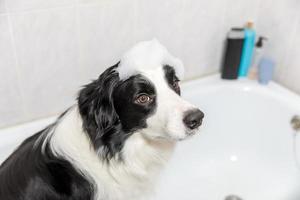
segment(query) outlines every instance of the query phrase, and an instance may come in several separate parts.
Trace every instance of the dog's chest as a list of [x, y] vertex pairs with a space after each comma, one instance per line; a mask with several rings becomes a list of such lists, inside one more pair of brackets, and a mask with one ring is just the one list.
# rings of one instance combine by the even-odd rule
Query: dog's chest
[[[142, 138], [138, 136], [134, 136], [128, 142], [125, 146], [123, 151], [124, 163], [112, 162], [107, 170], [112, 178], [104, 183], [106, 187], [103, 192], [107, 194], [104, 195], [106, 196], [105, 200], [144, 200], [148, 199], [154, 192], [156, 182], [162, 169], [165, 165], [169, 159], [172, 153], [174, 148], [174, 144], [156, 144], [150, 143]], [[100, 192], [101, 194], [101, 181], [98, 186]], [[99, 198], [96, 200], [104, 200], [103, 198]], [[108, 193], [104, 192], [108, 191]]]
[[154, 192], [155, 184], [161, 170], [162, 166], [157, 164], [158, 163], [153, 163], [153, 165], [143, 169], [139, 168], [129, 168], [125, 167], [122, 169], [113, 169], [116, 171], [110, 171], [111, 180], [106, 180], [104, 183], [103, 180], [97, 181], [97, 185], [98, 191], [95, 200], [145, 200], [152, 196]]

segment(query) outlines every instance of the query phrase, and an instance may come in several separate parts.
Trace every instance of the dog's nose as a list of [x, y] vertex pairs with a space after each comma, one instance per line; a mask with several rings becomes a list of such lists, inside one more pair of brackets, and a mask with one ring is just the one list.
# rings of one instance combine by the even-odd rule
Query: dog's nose
[[193, 129], [199, 128], [198, 127], [201, 125], [202, 121], [203, 117], [204, 119], [204, 113], [202, 112], [198, 109], [192, 109], [194, 110], [187, 111], [183, 119], [183, 121], [186, 127], [192, 130]]

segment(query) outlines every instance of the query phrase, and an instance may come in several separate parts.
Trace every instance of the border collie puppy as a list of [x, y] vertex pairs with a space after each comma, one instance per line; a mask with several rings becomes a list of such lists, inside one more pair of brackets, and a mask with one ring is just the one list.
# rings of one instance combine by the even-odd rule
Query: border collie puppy
[[180, 60], [174, 57], [156, 40], [139, 43], [131, 49], [121, 58], [120, 62], [104, 71], [98, 79], [85, 86], [79, 93], [77, 103], [61, 115], [55, 123], [25, 140], [5, 162], [0, 166], [0, 200], [127, 200], [146, 199], [151, 193], [152, 186], [160, 170], [171, 155], [177, 141], [182, 140], [196, 133], [204, 115], [200, 110], [180, 97], [179, 79], [183, 77], [183, 66]]

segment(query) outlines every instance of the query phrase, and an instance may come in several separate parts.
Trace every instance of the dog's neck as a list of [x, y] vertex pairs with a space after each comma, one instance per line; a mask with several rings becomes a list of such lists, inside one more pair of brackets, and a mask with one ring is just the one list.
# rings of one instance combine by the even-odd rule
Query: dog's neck
[[119, 189], [130, 197], [123, 199], [137, 199], [134, 197], [143, 196], [147, 196], [147, 191], [149, 195], [153, 193], [154, 186], [160, 172], [165, 165], [169, 159], [173, 151], [175, 145], [173, 143], [165, 141], [153, 141], [149, 140], [144, 137], [139, 133], [134, 133], [128, 140], [125, 144], [122, 152], [123, 154], [123, 163], [111, 161], [111, 167], [115, 170], [111, 170], [111, 174], [118, 182]]
[[[73, 106], [58, 124], [49, 142], [52, 150], [56, 154], [63, 157], [71, 162], [75, 166], [77, 170], [84, 174], [84, 176], [96, 184], [98, 196], [107, 199], [137, 199], [139, 195], [144, 195], [147, 191], [151, 192], [155, 180], [161, 169], [170, 157], [173, 151], [175, 145], [173, 142], [147, 139], [141, 133], [137, 132], [131, 135], [127, 140], [120, 154], [113, 158], [108, 162], [102, 160], [92, 146], [89, 138], [82, 128], [82, 122], [76, 106]], [[106, 196], [109, 194], [114, 194], [114, 197]], [[118, 159], [117, 156], [122, 156], [122, 160]], [[98, 200], [100, 198], [94, 197]]]

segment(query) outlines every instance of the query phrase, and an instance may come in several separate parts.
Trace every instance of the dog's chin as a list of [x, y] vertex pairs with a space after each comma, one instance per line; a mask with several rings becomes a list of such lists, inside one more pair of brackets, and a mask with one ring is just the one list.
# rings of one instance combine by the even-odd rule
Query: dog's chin
[[186, 130], [181, 133], [177, 132], [166, 131], [162, 134], [156, 135], [158, 134], [152, 134], [148, 132], [142, 132], [143, 137], [149, 140], [158, 141], [175, 142], [182, 141], [191, 138], [195, 135], [197, 135], [198, 129], [194, 130]]
[[195, 134], [196, 136], [199, 131], [197, 130], [194, 130], [190, 131], [192, 130], [187, 130], [183, 136], [177, 137], [172, 137], [173, 140], [177, 141], [181, 141], [186, 140], [192, 138]]
[[162, 140], [166, 140], [170, 141], [175, 142], [183, 141], [191, 138], [195, 135], [196, 135], [197, 131], [185, 131], [185, 133], [181, 135], [170, 134], [166, 134], [166, 136], [163, 136], [156, 138]]
[[151, 135], [143, 134], [143, 137], [149, 140], [163, 142], [174, 142], [172, 143], [183, 140], [187, 137], [182, 137], [171, 135], [172, 134], [158, 135], [153, 136]]

